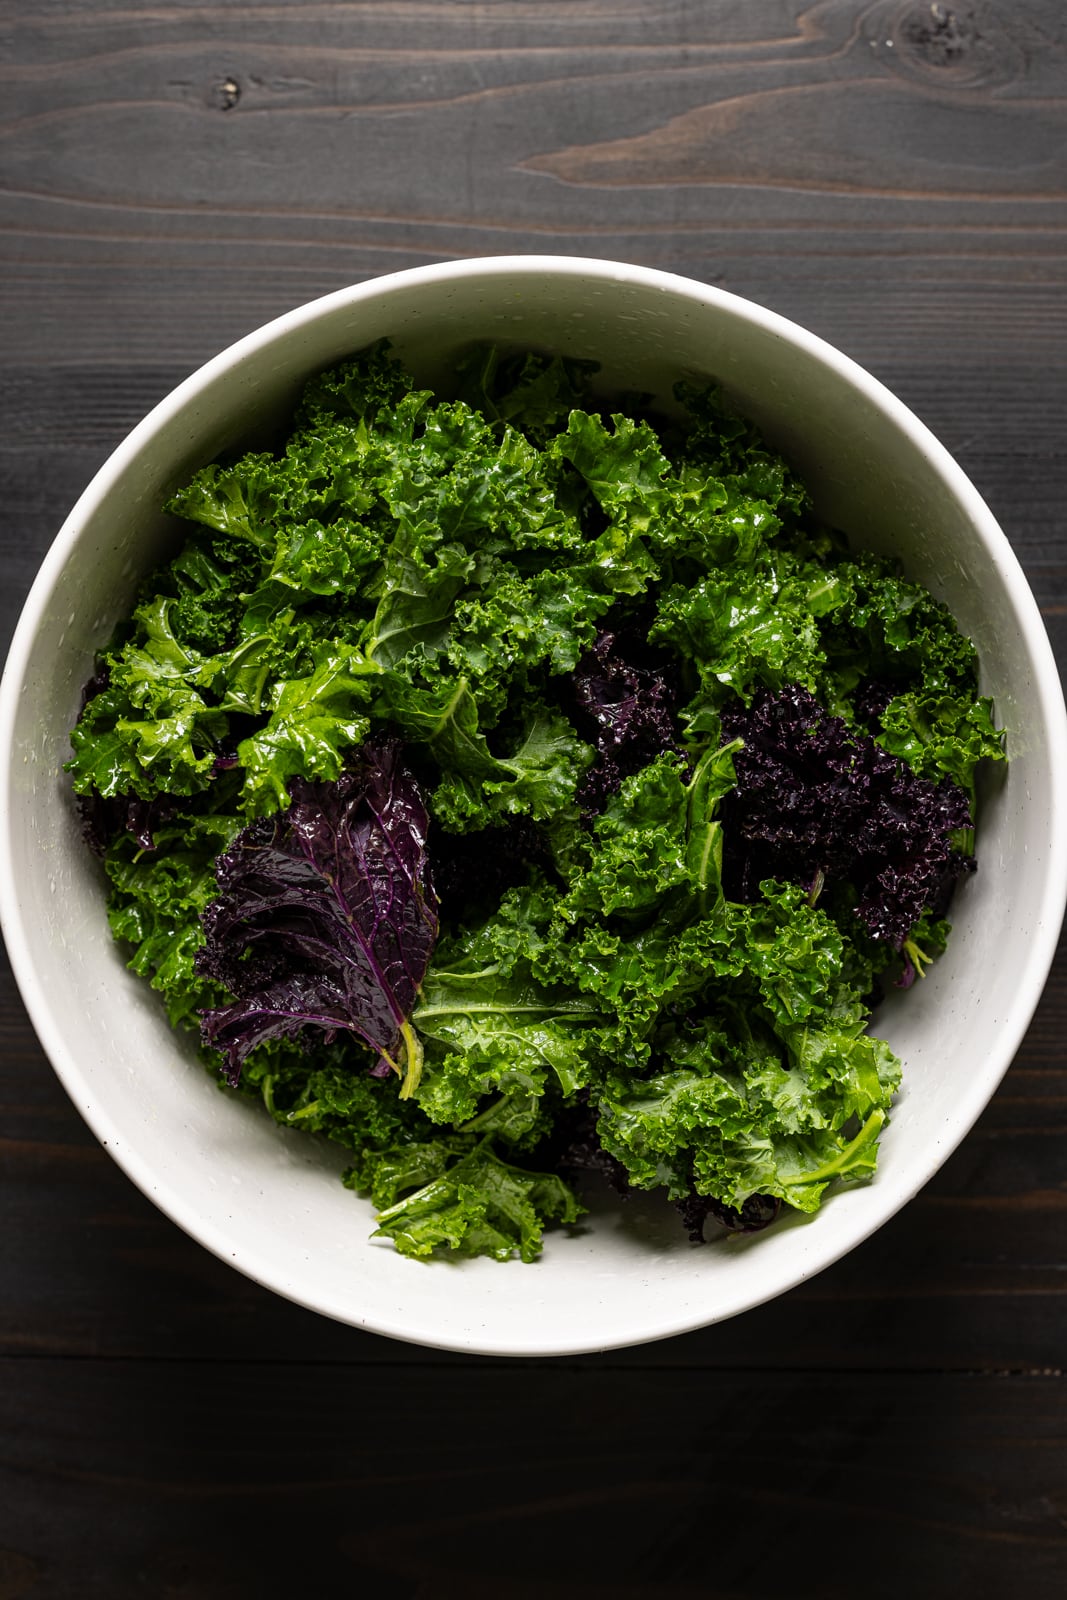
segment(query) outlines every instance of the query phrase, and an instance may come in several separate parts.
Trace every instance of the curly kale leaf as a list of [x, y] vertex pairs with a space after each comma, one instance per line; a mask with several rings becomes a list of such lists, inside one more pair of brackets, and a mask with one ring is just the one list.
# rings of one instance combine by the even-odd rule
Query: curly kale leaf
[[593, 731], [597, 753], [596, 763], [583, 781], [579, 798], [585, 810], [601, 811], [607, 798], [618, 790], [625, 776], [635, 773], [660, 754], [678, 748], [678, 734], [673, 720], [676, 696], [663, 661], [654, 664], [656, 657], [635, 638], [625, 639], [604, 628], [578, 663], [573, 676], [574, 697], [579, 711]]
[[395, 426], [397, 417], [404, 417], [413, 401], [426, 402], [432, 398], [428, 391], [415, 391], [412, 377], [391, 352], [387, 341], [381, 339], [351, 360], [332, 367], [312, 377], [304, 387], [296, 417], [297, 434], [330, 434], [337, 426], [362, 428], [364, 435], [372, 427], [390, 429]]
[[536, 444], [543, 444], [566, 425], [569, 414], [573, 409], [585, 409], [590, 380], [596, 369], [596, 363], [563, 356], [548, 356], [526, 351], [505, 353], [496, 345], [476, 345], [456, 362], [457, 397], [492, 421], [514, 425]]
[[514, 814], [527, 814], [540, 821], [573, 807], [576, 789], [593, 755], [564, 716], [534, 702], [528, 703], [521, 733], [511, 749], [494, 754], [480, 726], [479, 706], [465, 679], [440, 679], [434, 687], [410, 686], [393, 676], [381, 687], [379, 705], [410, 739], [425, 745], [441, 772], [441, 782], [432, 799], [435, 816], [443, 826], [461, 832], [488, 827]]
[[704, 915], [721, 897], [722, 830], [717, 814], [719, 802], [735, 785], [733, 757], [741, 745], [737, 741], [721, 747], [710, 747], [692, 772], [687, 772], [683, 758], [670, 754], [658, 757], [625, 781], [594, 822], [587, 857], [569, 892], [566, 915], [591, 912], [641, 917], [673, 909], [675, 922]]
[[241, 826], [237, 815], [222, 812], [199, 815], [180, 814], [155, 830], [152, 850], [145, 850], [134, 836], [122, 832], [107, 848], [104, 865], [111, 885], [108, 916], [113, 937], [133, 947], [129, 966], [163, 995], [172, 1026], [196, 1023], [199, 1011], [224, 999], [223, 991], [196, 971], [196, 958], [204, 940], [200, 919], [217, 892], [214, 868], [216, 857], [228, 847]]
[[692, 586], [675, 585], [667, 589], [660, 599], [650, 639], [672, 647], [692, 667], [701, 685], [701, 702], [724, 707], [737, 695], [747, 702], [762, 687], [780, 689], [786, 682], [799, 682], [814, 693], [825, 676], [827, 658], [819, 622], [841, 609], [850, 597], [847, 573], [833, 573], [811, 562], [800, 562], [783, 552], [749, 569], [730, 568], [713, 572]]
[[575, 1222], [584, 1209], [558, 1174], [531, 1172], [499, 1160], [487, 1139], [477, 1143], [445, 1138], [440, 1142], [409, 1147], [397, 1158], [388, 1153], [366, 1161], [352, 1185], [369, 1186], [378, 1214], [377, 1236], [390, 1238], [401, 1254], [424, 1259], [442, 1248], [470, 1256], [487, 1255], [502, 1262], [516, 1255], [530, 1263], [541, 1253], [545, 1221]]
[[311, 650], [311, 671], [304, 677], [276, 682], [271, 692], [270, 715], [265, 725], [238, 745], [237, 756], [245, 774], [243, 809], [257, 816], [282, 808], [288, 803], [290, 781], [299, 777], [333, 781], [339, 777], [347, 754], [367, 734], [370, 724], [366, 711], [371, 692], [367, 677], [375, 675], [359, 651], [323, 644]]
[[[784, 459], [770, 449], [756, 426], [749, 419], [742, 417], [719, 386], [713, 383], [698, 384], [684, 381], [675, 385], [674, 396], [686, 407], [687, 419], [680, 452], [682, 461], [693, 467], [701, 479], [716, 481], [726, 493], [722, 522], [748, 523], [761, 540], [767, 535], [766, 513], [773, 514], [772, 533], [783, 522], [804, 525], [810, 518], [811, 504], [809, 492]], [[742, 553], [748, 541], [741, 538], [738, 553]]]
[[[620, 414], [612, 415], [610, 429], [601, 417], [576, 411], [569, 416], [566, 430], [553, 442], [552, 450], [574, 467], [611, 521], [635, 534], [646, 535], [657, 520], [670, 513], [673, 502], [672, 468], [658, 436], [648, 423], [634, 421]], [[648, 556], [650, 572], [655, 570]]]
[[164, 508], [175, 515], [211, 528], [233, 540], [246, 543], [265, 554], [274, 548], [276, 522], [279, 514], [278, 464], [272, 455], [260, 453], [245, 455], [238, 464], [226, 467], [214, 464], [201, 468], [187, 484], [173, 494]]
[[[806, 495], [780, 460], [755, 441], [751, 425], [734, 422], [747, 450], [715, 449], [710, 458], [694, 434], [691, 447], [669, 457], [654, 427], [615, 414], [610, 426], [601, 418], [576, 412], [551, 448], [578, 471], [610, 526], [601, 542], [601, 560], [617, 593], [640, 595], [656, 577], [689, 581], [729, 564], [746, 569], [761, 557], [784, 526], [807, 508]], [[695, 390], [686, 396], [700, 410], [702, 403]]]
[[726, 809], [727, 875], [735, 893], [747, 899], [763, 877], [778, 877], [808, 887], [813, 894], [853, 896], [855, 913], [873, 936], [899, 950], [924, 910], [938, 903], [965, 865], [955, 846], [955, 834], [971, 823], [967, 797], [955, 784], [924, 779], [865, 735], [855, 734], [843, 720], [828, 715], [804, 688], [793, 685], [779, 693], [759, 696], [750, 710], [724, 713], [723, 726], [744, 742], [735, 762], [738, 783]]
[[[221, 767], [237, 758], [246, 772], [241, 807], [253, 816], [288, 804], [288, 778], [299, 775], [332, 779], [339, 774], [343, 752], [361, 740], [370, 726], [363, 709], [371, 694], [365, 679], [378, 673], [351, 645], [314, 642], [315, 621], [296, 617], [283, 587], [268, 581], [245, 598], [232, 645], [206, 655], [179, 636], [181, 599], [161, 593], [135, 610], [133, 636], [107, 655], [108, 685], [89, 700], [71, 736], [73, 759], [68, 765], [76, 792], [108, 797], [129, 793], [147, 801], [163, 795], [189, 796], [208, 790]], [[238, 729], [250, 718], [259, 726], [242, 741], [235, 737], [235, 716]]]
[[392, 1077], [367, 1072], [365, 1056], [343, 1031], [330, 1043], [321, 1040], [313, 1054], [299, 1047], [299, 1042], [277, 1039], [261, 1045], [244, 1060], [239, 1088], [244, 1094], [258, 1098], [275, 1121], [284, 1127], [322, 1134], [355, 1154], [358, 1164], [383, 1150], [398, 1152], [401, 1148], [435, 1138], [437, 1131], [412, 1099], [398, 1097]]
[[635, 1084], [629, 1094], [602, 1096], [598, 1127], [604, 1148], [625, 1165], [632, 1185], [644, 1188], [666, 1186], [670, 1199], [679, 1200], [694, 1192], [708, 1195], [739, 1211], [754, 1194], [780, 1199], [803, 1211], [816, 1210], [831, 1180], [869, 1178], [875, 1169], [878, 1135], [886, 1119], [884, 1110], [874, 1110], [853, 1136], [826, 1130], [789, 1134], [752, 1095], [750, 1082], [736, 1072], [715, 1070], [714, 1058], [703, 1058], [700, 1070], [678, 1068]]
[[847, 676], [858, 662], [864, 675], [883, 679], [930, 693], [974, 691], [977, 681], [977, 654], [973, 643], [962, 633], [948, 609], [919, 584], [901, 576], [885, 561], [863, 553], [848, 558], [852, 595], [850, 603], [827, 630], [827, 652], [837, 674]]
[[76, 793], [110, 798], [128, 793], [147, 801], [163, 792], [187, 797], [208, 788], [214, 775], [216, 759], [230, 732], [227, 716], [205, 696], [200, 680], [205, 658], [178, 642], [169, 625], [170, 600], [162, 600], [150, 620], [141, 612], [147, 636], [143, 643], [128, 650], [122, 663], [110, 657], [110, 684], [90, 699], [71, 734], [72, 758], [67, 765]]
[[[529, 973], [504, 975], [497, 964], [482, 965], [470, 954], [447, 966], [437, 962], [430, 970], [412, 1020], [426, 1046], [425, 1070], [418, 1091], [419, 1106], [437, 1123], [465, 1124], [487, 1112], [479, 1104], [490, 1093], [508, 1099], [507, 1142], [525, 1139], [536, 1120], [538, 1103], [550, 1081], [568, 1096], [588, 1081], [589, 1069], [583, 1030], [600, 1020], [599, 1008], [568, 989], [549, 989], [536, 982]], [[490, 1120], [498, 1133], [502, 1118], [499, 1110]]]
[[159, 594], [171, 595], [176, 602], [170, 612], [170, 620], [176, 640], [207, 656], [228, 649], [236, 643], [246, 604], [246, 591], [258, 587], [262, 564], [259, 551], [196, 530], [165, 573], [156, 573], [150, 587]]
[[975, 768], [982, 761], [1004, 762], [1003, 736], [993, 721], [992, 702], [987, 698], [974, 699], [970, 694], [919, 690], [894, 696], [879, 716], [876, 738], [880, 746], [908, 763], [918, 774], [936, 781], [947, 776], [968, 795], [973, 797]]

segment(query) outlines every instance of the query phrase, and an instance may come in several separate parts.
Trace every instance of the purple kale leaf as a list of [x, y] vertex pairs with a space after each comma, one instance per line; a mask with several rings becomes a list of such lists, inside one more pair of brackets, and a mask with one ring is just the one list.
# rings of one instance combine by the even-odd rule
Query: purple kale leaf
[[723, 804], [724, 872], [728, 895], [751, 898], [762, 878], [773, 877], [811, 887], [812, 896], [851, 886], [855, 893], [854, 911], [872, 936], [899, 950], [925, 908], [942, 911], [957, 877], [974, 864], [954, 848], [952, 834], [971, 823], [967, 796], [954, 782], [923, 779], [872, 740], [823, 710], [806, 689], [792, 685], [757, 696], [750, 708], [723, 713], [723, 737], [742, 737], [745, 746], [734, 758], [738, 786]]
[[901, 685], [893, 683], [886, 679], [873, 677], [861, 680], [852, 697], [853, 713], [860, 724], [875, 733], [880, 732], [882, 716], [891, 701], [901, 690]]
[[677, 748], [674, 715], [674, 694], [664, 673], [650, 660], [642, 662], [641, 657], [649, 655], [648, 647], [636, 636], [630, 640], [608, 630], [602, 630], [575, 669], [573, 683], [577, 705], [588, 722], [598, 753], [577, 794], [584, 811], [599, 813], [609, 797], [619, 789], [625, 777], [637, 771], [663, 752]]
[[772, 1196], [757, 1194], [750, 1195], [739, 1210], [714, 1198], [693, 1192], [674, 1202], [691, 1241], [695, 1243], [706, 1243], [704, 1229], [709, 1218], [729, 1232], [748, 1234], [760, 1231], [769, 1226], [776, 1220], [781, 1204], [780, 1200]]
[[109, 844], [124, 832], [132, 835], [142, 849], [149, 852], [155, 849], [154, 833], [172, 821], [176, 813], [176, 806], [164, 796], [156, 796], [146, 801], [130, 791], [105, 798], [95, 788], [89, 794], [75, 796], [83, 838], [96, 855], [103, 856]]
[[403, 1074], [402, 1098], [412, 1094], [421, 1071], [422, 1049], [409, 1021], [438, 932], [438, 902], [431, 883], [427, 851], [428, 816], [415, 780], [401, 762], [398, 742], [365, 745], [336, 782], [292, 781], [290, 809], [247, 826], [215, 864], [220, 894], [202, 914], [205, 942], [197, 956], [197, 971], [222, 983], [235, 997], [234, 1002], [202, 1014], [203, 1041], [225, 1054], [227, 1077], [236, 1084], [245, 1055], [265, 1040], [294, 1036], [306, 1027], [349, 1030], [376, 1052], [379, 1066]]

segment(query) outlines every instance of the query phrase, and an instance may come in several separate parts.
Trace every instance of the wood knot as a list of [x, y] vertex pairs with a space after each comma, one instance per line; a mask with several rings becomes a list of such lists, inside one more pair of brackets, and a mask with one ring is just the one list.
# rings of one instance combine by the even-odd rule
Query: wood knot
[[945, 68], [957, 65], [982, 37], [971, 14], [962, 15], [941, 4], [931, 4], [914, 9], [903, 19], [900, 32], [904, 40], [932, 66]]
[[887, 2], [875, 8], [866, 16], [864, 30], [882, 62], [895, 72], [953, 92], [988, 91], [1019, 80], [1025, 73], [1026, 59], [1013, 16], [995, 8], [986, 0], [973, 0], [972, 4], [954, 7], [945, 0], [927, 0], [924, 4]]
[[231, 111], [238, 103], [241, 97], [241, 88], [239, 83], [231, 74], [213, 83], [210, 87], [207, 98], [207, 102], [210, 107], [224, 112]]

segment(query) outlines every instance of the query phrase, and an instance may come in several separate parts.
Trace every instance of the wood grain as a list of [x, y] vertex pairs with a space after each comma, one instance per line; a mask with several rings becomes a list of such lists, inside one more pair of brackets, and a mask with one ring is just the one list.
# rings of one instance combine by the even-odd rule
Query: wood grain
[[[669, 268], [750, 296], [825, 336], [889, 384], [951, 448], [1001, 520], [1041, 604], [1059, 661], [1067, 661], [1067, 295], [1067, 39], [1060, 0], [951, 4], [776, 0], [356, 0], [352, 3], [0, 1], [0, 646], [59, 523], [96, 468], [139, 418], [203, 359], [275, 314], [354, 280], [427, 261], [517, 251], [600, 255]], [[912, 1593], [1051, 1600], [1067, 1587], [1064, 1360], [1067, 1349], [1067, 951], [1061, 951], [1042, 1005], [1006, 1081], [963, 1146], [911, 1206], [847, 1259], [768, 1307], [667, 1343], [564, 1363], [518, 1363], [432, 1354], [327, 1323], [264, 1292], [196, 1247], [135, 1191], [79, 1122], [34, 1039], [6, 968], [0, 974], [0, 1598], [265, 1597], [370, 1579], [404, 1600], [489, 1596], [737, 1597]]]
[[301, 1593], [311, 1573], [322, 1591], [356, 1581], [409, 1597], [607, 1597], [745, 1600], [787, 1592], [849, 1600], [861, 1579], [872, 1593], [1010, 1595], [1022, 1572], [1033, 1600], [1057, 1600], [1064, 1516], [1062, 1387], [1052, 1380], [732, 1374], [705, 1381], [670, 1369], [624, 1374], [566, 1367], [444, 1369], [432, 1362], [392, 1369], [317, 1368], [311, 1363], [54, 1363], [19, 1363], [20, 1399], [0, 1403], [5, 1443], [0, 1478], [11, 1521], [8, 1567], [58, 1600], [147, 1594], [213, 1600]]

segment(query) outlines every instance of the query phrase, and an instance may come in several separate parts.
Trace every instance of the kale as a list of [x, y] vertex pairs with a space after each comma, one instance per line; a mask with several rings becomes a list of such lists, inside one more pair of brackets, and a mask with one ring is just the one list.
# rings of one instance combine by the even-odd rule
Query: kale
[[953, 837], [972, 823], [967, 796], [952, 780], [933, 781], [922, 777], [867, 736], [850, 730], [844, 720], [828, 715], [804, 688], [791, 684], [779, 692], [761, 692], [748, 709], [723, 712], [723, 729], [743, 741], [734, 761], [738, 784], [726, 803], [724, 821], [729, 846], [723, 863], [728, 885], [739, 898], [751, 898], [762, 878], [778, 878], [807, 887], [812, 897], [854, 894], [854, 911], [872, 936], [899, 950], [925, 910], [941, 903], [947, 888], [968, 866]]
[[727, 1231], [737, 1233], [752, 1233], [761, 1231], [775, 1221], [779, 1213], [781, 1202], [774, 1197], [756, 1194], [749, 1196], [740, 1209], [725, 1205], [710, 1196], [698, 1194], [694, 1191], [675, 1203], [691, 1241], [695, 1243], [706, 1243], [704, 1230], [709, 1218]]
[[596, 363], [562, 356], [550, 356], [524, 351], [504, 353], [496, 346], [475, 346], [457, 361], [455, 373], [459, 397], [488, 418], [515, 425], [535, 444], [545, 444], [564, 426], [572, 409], [585, 409]]
[[154, 832], [154, 849], [146, 852], [132, 834], [123, 830], [114, 837], [105, 852], [104, 863], [111, 887], [108, 916], [112, 935], [133, 947], [129, 965], [163, 995], [171, 1025], [198, 1025], [200, 1010], [221, 1003], [227, 996], [221, 987], [197, 971], [196, 961], [203, 942], [202, 915], [217, 893], [216, 862], [240, 829], [240, 818], [223, 807], [217, 812], [197, 813], [189, 809], [179, 810], [172, 820]]
[[205, 939], [195, 961], [197, 973], [221, 983], [236, 999], [202, 1013], [204, 1043], [225, 1053], [229, 1079], [236, 1082], [243, 1059], [258, 1045], [314, 1026], [331, 1036], [339, 1029], [350, 1030], [403, 1079], [401, 1096], [410, 1097], [418, 1082], [423, 1053], [410, 1021], [437, 933], [437, 901], [430, 882], [427, 849], [428, 817], [415, 781], [401, 764], [397, 742], [365, 747], [335, 784], [314, 784], [294, 779], [290, 809], [280, 818], [261, 820], [244, 829], [215, 865], [219, 892], [202, 914]]
[[124, 833], [129, 834], [142, 850], [149, 851], [156, 849], [155, 834], [175, 816], [175, 806], [159, 795], [147, 801], [130, 791], [105, 798], [97, 789], [75, 797], [84, 839], [95, 854], [103, 857], [111, 840]]
[[281, 1127], [323, 1134], [345, 1148], [355, 1159], [352, 1171], [363, 1173], [369, 1160], [385, 1151], [399, 1152], [403, 1148], [433, 1139], [437, 1130], [412, 1099], [398, 1096], [391, 1072], [384, 1077], [368, 1071], [364, 1051], [351, 1035], [341, 1031], [331, 1043], [320, 1039], [312, 1057], [297, 1041], [275, 1040], [254, 1050], [244, 1062], [239, 1088], [244, 1095], [257, 1099]]
[[676, 696], [668, 680], [665, 663], [653, 660], [643, 664], [638, 657], [651, 654], [640, 640], [622, 639], [612, 631], [600, 629], [590, 650], [580, 659], [573, 676], [574, 698], [581, 714], [592, 728], [598, 758], [579, 786], [578, 799], [585, 811], [600, 812], [607, 798], [618, 790], [624, 777], [636, 772], [656, 756], [678, 748], [678, 735], [674, 720]]
[[424, 1259], [442, 1247], [461, 1255], [486, 1255], [497, 1260], [507, 1260], [517, 1253], [524, 1262], [534, 1261], [541, 1250], [544, 1224], [554, 1219], [566, 1224], [576, 1221], [583, 1209], [568, 1186], [554, 1173], [533, 1172], [501, 1161], [486, 1139], [470, 1146], [461, 1139], [445, 1139], [407, 1148], [399, 1160], [390, 1152], [366, 1162], [363, 1172], [349, 1175], [351, 1187], [369, 1187], [377, 1212], [377, 1236], [390, 1238], [402, 1254]]
[[882, 982], [914, 983], [945, 946], [947, 898], [972, 859], [976, 767], [1004, 757], [990, 702], [977, 694], [977, 655], [946, 609], [886, 560], [855, 552], [815, 522], [804, 486], [714, 387], [679, 387], [688, 425], [599, 409], [588, 362], [476, 347], [458, 361], [449, 397], [419, 389], [382, 344], [308, 382], [285, 445], [205, 465], [167, 503], [186, 531], [176, 558], [144, 580], [132, 613], [102, 652], [72, 736], [71, 783], [110, 880], [109, 923], [178, 1026], [201, 1027], [204, 1057], [283, 1125], [321, 1132], [351, 1153], [347, 1184], [369, 1195], [398, 1251], [537, 1255], [545, 1224], [579, 1215], [570, 1181], [596, 1171], [619, 1189], [664, 1190], [690, 1231], [763, 1227], [782, 1204], [812, 1212], [830, 1184], [869, 1180], [902, 1069], [888, 1047], [865, 1031]]

